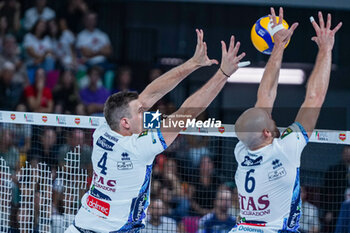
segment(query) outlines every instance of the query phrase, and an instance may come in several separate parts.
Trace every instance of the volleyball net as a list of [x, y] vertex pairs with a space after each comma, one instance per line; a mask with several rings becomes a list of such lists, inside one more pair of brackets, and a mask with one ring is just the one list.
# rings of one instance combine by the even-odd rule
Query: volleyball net
[[[80, 206], [80, 200], [91, 184], [93, 171], [91, 165], [92, 135], [94, 130], [106, 120], [102, 117], [97, 117], [35, 113], [0, 111], [0, 232], [50, 232], [61, 233], [71, 224]], [[151, 202], [147, 222], [152, 222], [151, 219], [162, 224], [146, 227], [147, 232], [204, 232], [207, 226], [225, 232], [239, 214], [240, 205], [234, 180], [234, 176], [237, 166], [233, 153], [237, 140], [233, 125], [223, 125], [218, 128], [187, 128], [166, 151], [156, 157], [153, 168], [151, 191]], [[341, 210], [350, 198], [350, 190], [347, 160], [350, 164], [350, 150], [346, 150], [350, 142], [350, 131], [315, 130], [302, 156], [301, 167], [302, 204], [301, 232], [333, 232], [343, 217]], [[212, 219], [219, 211], [229, 214], [227, 220]]]

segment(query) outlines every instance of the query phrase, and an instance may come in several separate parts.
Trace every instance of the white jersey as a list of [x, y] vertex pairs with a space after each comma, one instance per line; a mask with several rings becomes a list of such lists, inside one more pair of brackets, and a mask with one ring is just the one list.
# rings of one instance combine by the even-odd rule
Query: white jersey
[[165, 150], [167, 146], [160, 131], [154, 130], [145, 131], [138, 135], [127, 136], [123, 136], [111, 130], [107, 124], [103, 124], [93, 133], [93, 144], [92, 161], [94, 174], [90, 189], [83, 197], [81, 203], [83, 204], [75, 218], [75, 225], [83, 229], [94, 231], [99, 233], [126, 232], [131, 229], [142, 227], [144, 224], [147, 209], [150, 202], [150, 188], [152, 165], [155, 156]]
[[277, 232], [281, 230], [296, 232], [299, 227], [299, 220], [301, 212], [300, 186], [299, 179], [299, 171], [301, 154], [308, 141], [308, 136], [301, 124], [296, 122], [287, 128], [280, 137], [273, 140], [272, 144], [264, 147], [257, 150], [251, 151], [241, 142], [236, 145], [235, 152], [235, 156], [238, 164], [235, 179], [239, 195], [241, 222], [232, 232], [243, 232], [247, 231], [258, 232]]

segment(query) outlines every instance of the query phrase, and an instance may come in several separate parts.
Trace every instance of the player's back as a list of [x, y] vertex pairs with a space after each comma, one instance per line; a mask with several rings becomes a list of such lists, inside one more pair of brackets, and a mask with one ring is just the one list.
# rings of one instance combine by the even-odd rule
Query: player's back
[[281, 138], [274, 139], [272, 143], [264, 147], [257, 150], [251, 151], [241, 142], [236, 145], [235, 152], [235, 156], [238, 163], [238, 167], [235, 177], [236, 183], [238, 190], [240, 205], [240, 214], [243, 220], [236, 228], [238, 230], [248, 227], [256, 227], [274, 232], [281, 230], [297, 231], [301, 212], [300, 207], [301, 206], [299, 176], [300, 159], [301, 153], [308, 140], [306, 133], [300, 124], [294, 123], [282, 134]]
[[123, 136], [111, 130], [107, 125], [103, 125], [94, 132], [93, 139], [94, 145], [92, 155], [92, 161], [94, 174], [90, 190], [86, 193], [82, 199], [82, 206], [75, 219], [76, 226], [85, 229], [101, 232], [122, 232], [142, 226], [145, 218], [150, 199], [149, 200], [152, 165], [155, 156], [159, 153], [163, 151], [166, 147], [160, 132], [147, 131], [143, 132], [139, 135]]

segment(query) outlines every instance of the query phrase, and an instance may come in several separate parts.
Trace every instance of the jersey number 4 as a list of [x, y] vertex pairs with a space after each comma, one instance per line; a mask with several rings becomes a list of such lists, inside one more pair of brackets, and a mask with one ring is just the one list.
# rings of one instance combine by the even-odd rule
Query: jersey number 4
[[99, 161], [97, 165], [98, 167], [102, 169], [101, 172], [101, 174], [106, 175], [106, 171], [107, 169], [106, 165], [107, 159], [107, 152], [105, 152], [102, 156], [102, 157]]
[[248, 171], [247, 171], [245, 179], [245, 188], [246, 192], [251, 193], [254, 191], [255, 187], [255, 181], [254, 177], [250, 176], [251, 173], [255, 173], [253, 172], [256, 170], [252, 169]]

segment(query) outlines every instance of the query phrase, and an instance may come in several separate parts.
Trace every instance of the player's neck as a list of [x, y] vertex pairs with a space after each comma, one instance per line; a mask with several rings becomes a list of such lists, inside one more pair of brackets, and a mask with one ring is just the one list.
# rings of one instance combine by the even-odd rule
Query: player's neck
[[129, 131], [124, 129], [122, 129], [118, 131], [115, 130], [115, 132], [123, 136], [130, 136], [133, 134]]
[[272, 137], [270, 138], [269, 138], [261, 144], [253, 148], [249, 148], [249, 150], [253, 151], [258, 150], [262, 148], [271, 144], [272, 144], [274, 138]]

